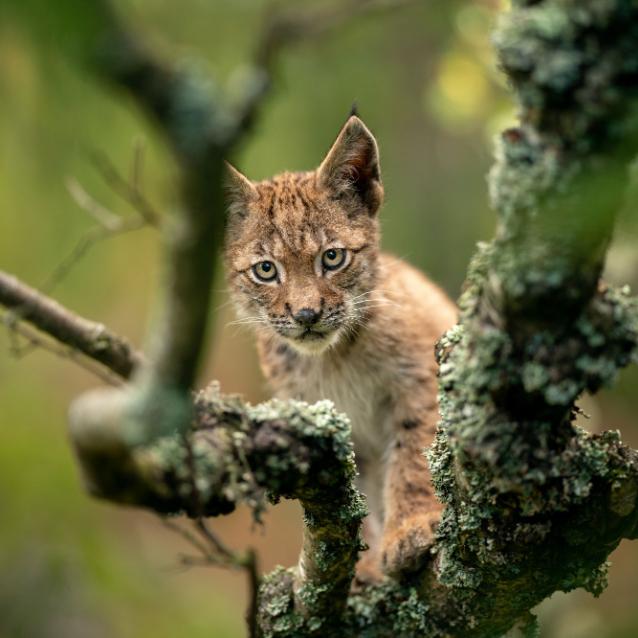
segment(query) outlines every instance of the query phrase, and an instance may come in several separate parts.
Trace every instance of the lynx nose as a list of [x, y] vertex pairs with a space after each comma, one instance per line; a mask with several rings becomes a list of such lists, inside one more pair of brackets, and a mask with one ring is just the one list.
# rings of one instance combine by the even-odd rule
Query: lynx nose
[[311, 308], [303, 308], [294, 315], [294, 320], [301, 325], [308, 327], [314, 325], [318, 320], [320, 316], [320, 312], [318, 312]]

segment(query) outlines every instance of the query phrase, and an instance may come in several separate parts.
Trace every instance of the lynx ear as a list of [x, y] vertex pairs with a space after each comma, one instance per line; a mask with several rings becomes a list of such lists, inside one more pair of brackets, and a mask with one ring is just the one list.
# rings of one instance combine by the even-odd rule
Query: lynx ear
[[246, 177], [229, 163], [225, 161], [226, 167], [226, 172], [225, 187], [229, 213], [232, 218], [236, 213], [242, 217], [246, 215], [245, 205], [249, 202], [258, 199], [258, 191], [254, 184]]
[[347, 121], [334, 144], [321, 164], [317, 171], [319, 183], [338, 195], [350, 193], [359, 197], [371, 215], [377, 211], [383, 200], [383, 191], [380, 174], [378, 147], [374, 137], [364, 124], [356, 115], [352, 115]]

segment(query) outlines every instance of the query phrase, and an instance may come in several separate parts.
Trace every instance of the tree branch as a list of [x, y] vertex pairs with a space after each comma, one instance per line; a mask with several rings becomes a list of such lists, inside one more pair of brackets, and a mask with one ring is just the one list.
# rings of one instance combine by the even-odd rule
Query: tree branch
[[495, 38], [501, 64], [518, 96], [521, 126], [503, 133], [490, 183], [493, 205], [500, 216], [495, 241], [480, 250], [471, 267], [461, 302], [461, 325], [446, 336], [439, 349], [442, 424], [430, 458], [438, 494], [447, 505], [439, 533], [437, 577], [464, 618], [473, 622], [465, 636], [492, 636], [503, 632], [551, 592], [582, 586], [596, 593], [603, 588], [605, 559], [622, 537], [631, 538], [636, 534], [637, 454], [622, 445], [616, 432], [590, 436], [572, 424], [576, 400], [583, 391], [594, 392], [613, 381], [619, 370], [635, 357], [638, 344], [637, 302], [624, 293], [598, 285], [602, 264], [626, 182], [626, 164], [636, 147], [638, 7], [620, 0], [600, 5], [593, 1], [570, 3], [549, 0], [523, 3], [502, 19]]
[[416, 4], [416, 0], [338, 0], [340, 1], [316, 6], [290, 6], [284, 11], [273, 11], [267, 18], [257, 40], [252, 71], [244, 91], [244, 95], [237, 109], [237, 126], [245, 129], [250, 127], [272, 84], [277, 58], [280, 52], [301, 42], [306, 43], [366, 15], [396, 10], [412, 4]]
[[278, 618], [263, 611], [270, 608], [272, 588], [283, 589], [288, 597], [283, 608], [294, 615], [297, 627], [313, 627], [327, 631], [341, 622], [360, 547], [359, 527], [366, 510], [361, 496], [353, 485], [355, 470], [349, 423], [346, 418], [335, 413], [329, 401], [310, 406], [299, 402], [272, 401], [255, 407], [247, 406], [236, 398], [222, 397], [214, 385], [196, 395], [194, 426], [185, 443], [180, 436], [162, 437], [149, 446], [127, 445], [125, 428], [105, 430], [101, 421], [93, 421], [95, 410], [82, 414], [83, 403], [75, 403], [71, 413], [71, 435], [89, 491], [95, 496], [120, 503], [147, 507], [162, 513], [184, 512], [191, 517], [225, 515], [243, 501], [259, 512], [266, 494], [273, 502], [282, 497], [300, 499], [305, 513], [304, 543], [299, 569], [277, 572], [266, 580], [259, 601], [259, 625], [277, 624]]
[[110, 385], [121, 386], [124, 382], [121, 378], [103, 366], [74, 349], [49, 338], [26, 324], [19, 321], [10, 313], [0, 312], [0, 318], [6, 325], [9, 337], [9, 350], [12, 355], [17, 358], [23, 357], [37, 349], [42, 349], [50, 352], [56, 356], [70, 360]]
[[12, 311], [6, 318], [7, 323], [25, 321], [62, 343], [78, 351], [109, 369], [124, 379], [129, 378], [135, 368], [142, 363], [142, 355], [135, 351], [127, 341], [111, 332], [102, 324], [96, 323], [72, 313], [55, 301], [39, 293], [7, 273], [0, 271], [0, 304]]

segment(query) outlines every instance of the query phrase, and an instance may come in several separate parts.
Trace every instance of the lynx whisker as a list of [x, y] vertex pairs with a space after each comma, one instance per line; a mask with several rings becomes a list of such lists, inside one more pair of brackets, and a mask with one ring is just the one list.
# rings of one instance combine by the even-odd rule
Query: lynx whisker
[[231, 321], [226, 324], [228, 326], [251, 325], [260, 324], [267, 324], [267, 321], [263, 317], [259, 316], [252, 317], [245, 317], [241, 318]]

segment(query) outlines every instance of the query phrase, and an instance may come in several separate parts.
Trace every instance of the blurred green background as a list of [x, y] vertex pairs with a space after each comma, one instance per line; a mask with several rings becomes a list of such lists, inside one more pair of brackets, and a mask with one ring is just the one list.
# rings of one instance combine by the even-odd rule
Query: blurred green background
[[[387, 199], [382, 215], [385, 247], [423, 268], [456, 297], [476, 241], [491, 237], [495, 221], [488, 207], [485, 181], [494, 133], [513, 121], [514, 109], [496, 69], [488, 34], [505, 1], [441, 2], [419, 2], [395, 12], [368, 16], [282, 54], [274, 91], [253, 134], [235, 161], [251, 178], [262, 178], [284, 169], [310, 169], [319, 162], [356, 99], [362, 116], [379, 140]], [[178, 554], [189, 549], [153, 515], [93, 501], [84, 494], [65, 432], [66, 409], [74, 396], [100, 382], [73, 364], [38, 349], [18, 358], [11, 355], [12, 342], [5, 329], [0, 331], [0, 638], [186, 637], [230, 638], [244, 635], [245, 586], [243, 575], [210, 569], [178, 569]], [[0, 0], [0, 267], [40, 287], [94, 223], [71, 199], [65, 184], [73, 177], [97, 200], [117, 213], [132, 214], [89, 161], [92, 151], [105, 152], [124, 175], [128, 172], [136, 146], [144, 146], [143, 191], [160, 211], [170, 214], [177, 204], [175, 167], [157, 134], [124, 96], [110, 92], [87, 74], [68, 46], [89, 29], [91, 2]], [[197, 65], [221, 83], [230, 83], [248, 61], [267, 5], [259, 0], [121, 0], [117, 6], [149, 43], [169, 58]], [[157, 278], [158, 237], [153, 230], [143, 230], [96, 245], [51, 292], [75, 311], [103, 322], [140, 344]], [[555, 596], [540, 607], [543, 638], [626, 638], [638, 636], [638, 543], [625, 543], [613, 554], [609, 588], [597, 601], [581, 592]], [[217, 377], [226, 392], [240, 392], [254, 402], [266, 397], [248, 330], [226, 325], [233, 319], [221, 274], [217, 282], [211, 344], [201, 383]], [[267, 515], [264, 528], [254, 528], [244, 510], [213, 523], [223, 537], [237, 549], [250, 544], [259, 550], [262, 569], [295, 563], [298, 554], [300, 517], [296, 504], [282, 503]], [[638, 445], [636, 372], [628, 371], [615, 389], [583, 403], [592, 417], [586, 426], [620, 428], [628, 442]], [[620, 282], [638, 280], [635, 217], [628, 213], [621, 219], [608, 277]]]

